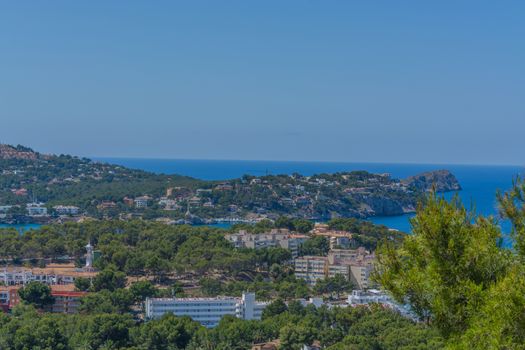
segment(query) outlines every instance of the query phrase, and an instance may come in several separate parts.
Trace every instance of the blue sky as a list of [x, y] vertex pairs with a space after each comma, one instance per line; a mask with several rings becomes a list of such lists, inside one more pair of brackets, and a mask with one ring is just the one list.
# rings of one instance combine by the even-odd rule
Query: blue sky
[[524, 164], [525, 134], [525, 2], [521, 1], [145, 1], [90, 1], [13, 1], [0, 3], [0, 142], [25, 144], [46, 152], [99, 156], [231, 159], [304, 160], [441, 163]]

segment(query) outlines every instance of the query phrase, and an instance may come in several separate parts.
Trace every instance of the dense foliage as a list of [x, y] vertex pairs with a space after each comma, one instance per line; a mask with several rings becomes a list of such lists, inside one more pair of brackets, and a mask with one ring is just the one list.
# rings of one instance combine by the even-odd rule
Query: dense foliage
[[457, 198], [450, 203], [432, 194], [422, 206], [413, 221], [413, 235], [406, 238], [398, 249], [386, 245], [379, 254], [380, 264], [378, 279], [397, 299], [409, 302], [417, 313], [438, 329], [448, 341], [448, 347], [455, 349], [522, 349], [525, 342], [525, 267], [524, 263], [525, 219], [525, 184], [518, 180], [513, 190], [504, 195], [498, 195], [503, 215], [511, 221], [513, 228], [513, 236], [516, 243], [514, 251], [503, 248], [501, 229], [494, 219], [474, 215], [466, 210]]
[[281, 338], [281, 350], [295, 350], [316, 340], [320, 341], [332, 350], [355, 349], [409, 350], [413, 349], [430, 350], [442, 348], [442, 341], [438, 334], [430, 328], [416, 324], [390, 311], [377, 308], [336, 308], [329, 310], [325, 308], [303, 307], [297, 303], [287, 305], [277, 301], [262, 321], [244, 321], [230, 316], [223, 318], [218, 327], [208, 330], [186, 317], [178, 317], [168, 314], [160, 319], [144, 323], [133, 319], [129, 314], [85, 313], [77, 315], [41, 314], [29, 306], [20, 305], [9, 315], [0, 315], [0, 348], [19, 350], [31, 349], [52, 350], [86, 349], [173, 350], [177, 349], [208, 350], [250, 349], [252, 344]]
[[[327, 220], [333, 217], [364, 217], [376, 215], [398, 215], [414, 208], [419, 197], [425, 192], [426, 188], [413, 182], [393, 179], [387, 174], [372, 174], [365, 171], [358, 171], [330, 174], [319, 174], [311, 176], [294, 175], [269, 175], [258, 177], [246, 175], [240, 178], [223, 181], [203, 181], [179, 175], [155, 174], [67, 155], [44, 155], [26, 148], [0, 145], [0, 205], [16, 205], [7, 212], [7, 219], [15, 221], [31, 220], [25, 211], [24, 204], [35, 200], [44, 202], [49, 209], [56, 205], [73, 205], [79, 207], [81, 212], [97, 218], [116, 218], [122, 215], [136, 215], [149, 219], [161, 217], [196, 222], [200, 222], [204, 219], [269, 217], [274, 219], [280, 216]], [[445, 174], [434, 176], [446, 179], [444, 190], [457, 189], [457, 180], [445, 170]], [[134, 207], [133, 198], [149, 195], [150, 201], [147, 207]], [[301, 232], [308, 230], [309, 223], [305, 220], [290, 222], [291, 227]], [[169, 210], [158, 200], [162, 197], [171, 202]]]

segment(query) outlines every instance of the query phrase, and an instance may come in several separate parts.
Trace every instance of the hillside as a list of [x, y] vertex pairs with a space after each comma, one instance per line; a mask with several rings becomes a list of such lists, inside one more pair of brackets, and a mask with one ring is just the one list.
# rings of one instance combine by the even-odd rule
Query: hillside
[[68, 155], [45, 155], [22, 146], [0, 145], [0, 205], [4, 211], [3, 220], [28, 221], [24, 206], [29, 203], [40, 202], [47, 208], [49, 215], [41, 215], [40, 220], [50, 220], [57, 217], [56, 206], [76, 206], [79, 214], [97, 217], [141, 217], [147, 219], [163, 218], [188, 222], [198, 222], [214, 220], [242, 220], [255, 221], [265, 218], [273, 219], [283, 215], [300, 218], [324, 220], [336, 217], [360, 217], [398, 215], [413, 211], [419, 198], [435, 184], [438, 191], [458, 190], [460, 186], [453, 174], [445, 170], [427, 173], [404, 180], [393, 179], [387, 174], [373, 174], [363, 171], [346, 172], [308, 176], [294, 175], [246, 176], [222, 182], [204, 181], [179, 175], [157, 174], [89, 160]]

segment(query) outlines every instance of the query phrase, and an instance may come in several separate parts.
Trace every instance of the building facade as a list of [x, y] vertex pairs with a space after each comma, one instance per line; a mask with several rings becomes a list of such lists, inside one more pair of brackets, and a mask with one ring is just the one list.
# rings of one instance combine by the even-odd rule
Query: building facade
[[308, 285], [313, 286], [320, 279], [341, 275], [350, 280], [360, 289], [367, 289], [373, 286], [370, 279], [371, 274], [374, 268], [374, 264], [375, 256], [362, 248], [354, 250], [336, 249], [329, 251], [328, 256], [306, 256], [294, 259], [295, 272], [296, 277], [304, 279]]
[[29, 203], [25, 206], [29, 216], [37, 217], [42, 216], [46, 216], [47, 214], [47, 209], [44, 205], [43, 203]]
[[59, 205], [53, 207], [54, 211], [59, 215], [78, 215], [80, 210], [78, 207], [74, 206], [65, 206]]
[[145, 303], [146, 319], [154, 319], [162, 317], [165, 313], [172, 313], [177, 316], [188, 316], [206, 327], [211, 328], [217, 326], [223, 316], [230, 315], [241, 319], [250, 320], [260, 320], [264, 309], [268, 303], [256, 302], [254, 293], [243, 293], [241, 298], [226, 297], [210, 298], [147, 298]]
[[98, 274], [94, 271], [88, 271], [81, 268], [77, 268], [72, 264], [50, 264], [44, 268], [6, 267], [0, 270], [0, 280], [5, 286], [18, 285], [24, 285], [30, 282], [35, 281], [51, 285], [56, 285], [73, 284], [76, 278], [81, 277], [88, 278], [92, 278]]
[[249, 233], [244, 230], [240, 230], [238, 233], [225, 235], [225, 238], [232, 243], [233, 243], [236, 248], [244, 248], [259, 249], [275, 247], [280, 247], [291, 251], [292, 257], [297, 257], [300, 246], [310, 237], [305, 235], [297, 234], [292, 234], [286, 229], [272, 229], [269, 233], [253, 234]]

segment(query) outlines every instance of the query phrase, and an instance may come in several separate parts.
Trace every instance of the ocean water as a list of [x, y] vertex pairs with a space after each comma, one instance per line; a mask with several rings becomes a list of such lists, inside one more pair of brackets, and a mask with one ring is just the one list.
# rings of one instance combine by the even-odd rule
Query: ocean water
[[41, 225], [39, 224], [0, 224], [0, 229], [3, 228], [13, 228], [17, 230], [21, 233], [33, 229], [37, 229], [41, 227]]
[[[508, 190], [516, 176], [525, 174], [525, 167], [515, 166], [454, 165], [418, 164], [360, 163], [328, 162], [259, 161], [225, 160], [196, 160], [121, 158], [99, 158], [97, 160], [158, 173], [173, 174], [179, 174], [207, 180], [222, 180], [240, 177], [245, 174], [260, 176], [267, 174], [286, 174], [299, 173], [306, 176], [321, 173], [330, 173], [343, 171], [364, 170], [374, 173], [389, 173], [395, 178], [403, 178], [426, 171], [442, 169], [448, 169], [455, 175], [463, 188], [458, 194], [465, 205], [474, 209], [477, 214], [498, 216], [496, 197], [496, 192]], [[379, 217], [370, 218], [373, 222], [406, 232], [410, 232], [409, 218], [413, 215], [403, 215], [401, 216]], [[507, 233], [510, 229], [508, 223], [502, 222], [502, 227]], [[447, 193], [445, 198], [451, 198], [455, 193]]]

